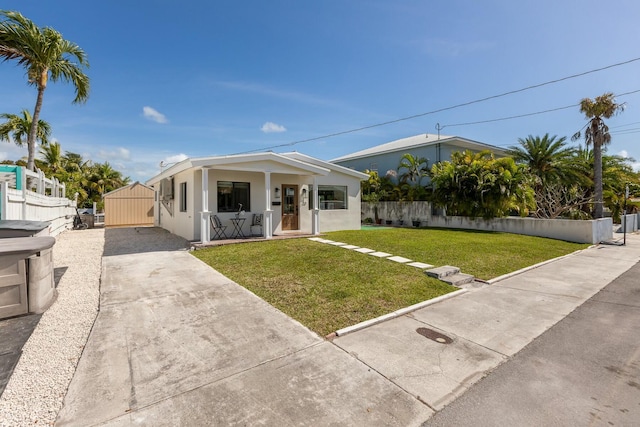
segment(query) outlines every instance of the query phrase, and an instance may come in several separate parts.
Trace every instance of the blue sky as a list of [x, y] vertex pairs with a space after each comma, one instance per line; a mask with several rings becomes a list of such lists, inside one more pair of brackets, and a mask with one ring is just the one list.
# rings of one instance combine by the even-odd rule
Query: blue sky
[[[40, 26], [51, 26], [85, 50], [90, 62], [91, 93], [87, 104], [72, 104], [73, 87], [65, 83], [50, 84], [45, 94], [42, 118], [52, 124], [53, 136], [65, 149], [97, 162], [107, 161], [134, 180], [144, 181], [159, 172], [159, 163], [190, 157], [229, 154], [264, 149], [436, 110], [615, 64], [640, 57], [640, 1], [624, 0], [606, 3], [591, 0], [479, 1], [246, 1], [242, 2], [138, 0], [134, 1], [4, 0], [0, 8], [19, 11]], [[516, 144], [518, 138], [548, 134], [569, 137], [586, 123], [577, 107], [523, 118], [466, 126], [451, 125], [520, 115], [577, 104], [583, 97], [594, 97], [608, 91], [618, 94], [640, 90], [640, 60], [626, 65], [480, 103], [352, 133], [279, 148], [273, 151], [297, 151], [327, 160], [379, 144], [422, 133], [436, 133], [436, 123], [444, 127], [441, 132], [504, 147]], [[640, 161], [640, 92], [616, 98], [628, 104], [625, 112], [609, 121], [613, 139], [608, 153], [629, 155]], [[25, 108], [32, 110], [37, 92], [27, 85], [23, 70], [10, 62], [0, 63], [0, 112], [18, 113]], [[0, 159], [25, 157], [26, 150], [2, 142]]]

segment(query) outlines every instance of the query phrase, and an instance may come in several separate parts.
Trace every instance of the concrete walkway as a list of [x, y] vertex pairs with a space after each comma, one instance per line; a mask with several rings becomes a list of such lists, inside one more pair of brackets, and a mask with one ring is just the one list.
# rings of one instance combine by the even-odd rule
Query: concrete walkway
[[[380, 324], [326, 341], [184, 251], [151, 252], [105, 251], [102, 282], [101, 309], [58, 418], [57, 425], [331, 425], [419, 425], [479, 379], [514, 354], [640, 260], [640, 236], [627, 236], [627, 246], [598, 246], [501, 281]], [[146, 239], [147, 235], [132, 235], [131, 239]]]

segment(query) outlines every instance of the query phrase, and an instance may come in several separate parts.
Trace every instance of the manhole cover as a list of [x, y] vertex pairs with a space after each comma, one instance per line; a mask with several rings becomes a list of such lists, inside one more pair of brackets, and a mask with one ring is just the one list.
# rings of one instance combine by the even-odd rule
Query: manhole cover
[[449, 344], [453, 342], [451, 338], [447, 336], [429, 328], [422, 327], [415, 330], [417, 333], [429, 339], [442, 344]]

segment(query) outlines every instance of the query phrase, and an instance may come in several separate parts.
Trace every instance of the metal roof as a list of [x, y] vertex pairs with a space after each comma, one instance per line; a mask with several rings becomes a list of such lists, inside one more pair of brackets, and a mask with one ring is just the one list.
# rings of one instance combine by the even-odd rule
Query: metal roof
[[439, 144], [446, 144], [460, 146], [464, 148], [485, 150], [486, 149], [502, 154], [506, 151], [501, 148], [487, 144], [456, 136], [450, 136], [430, 134], [422, 134], [400, 139], [372, 147], [330, 160], [333, 163], [362, 158], [388, 153], [400, 151], [406, 151], [410, 149]]

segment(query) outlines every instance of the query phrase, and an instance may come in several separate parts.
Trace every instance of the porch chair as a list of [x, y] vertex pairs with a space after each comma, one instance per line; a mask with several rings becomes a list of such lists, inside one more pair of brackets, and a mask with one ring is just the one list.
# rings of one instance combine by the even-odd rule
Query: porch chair
[[[253, 214], [252, 221], [250, 228], [252, 236], [262, 236], [263, 234], [263, 214]], [[254, 227], [259, 227], [260, 232], [257, 234], [253, 232]]]
[[225, 238], [226, 239], [228, 238], [224, 230], [228, 227], [222, 225], [221, 221], [217, 215], [212, 215], [214, 216], [210, 216], [210, 222], [214, 235], [212, 236], [212, 240]]

